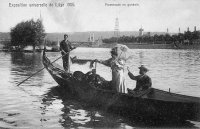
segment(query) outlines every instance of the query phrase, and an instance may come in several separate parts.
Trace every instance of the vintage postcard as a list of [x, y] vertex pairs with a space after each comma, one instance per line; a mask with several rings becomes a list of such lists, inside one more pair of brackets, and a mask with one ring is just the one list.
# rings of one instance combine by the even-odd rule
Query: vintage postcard
[[46, 129], [53, 128], [57, 129], [72, 128], [123, 128], [127, 129], [134, 128], [200, 128], [200, 33], [200, 0], [0, 0], [0, 65], [0, 128], [7, 129], [20, 128], [37, 128]]

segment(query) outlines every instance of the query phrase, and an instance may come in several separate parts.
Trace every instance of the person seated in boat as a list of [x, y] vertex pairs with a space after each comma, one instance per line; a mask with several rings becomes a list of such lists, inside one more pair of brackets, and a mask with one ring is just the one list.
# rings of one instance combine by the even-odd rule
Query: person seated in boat
[[69, 56], [70, 56], [69, 52], [72, 50], [76, 48], [77, 47], [72, 46], [70, 42], [67, 40], [68, 36], [67, 34], [64, 34], [64, 41], [63, 39], [60, 43], [60, 50], [63, 57], [62, 56], [63, 63], [63, 67], [65, 71], [69, 71]]
[[85, 80], [90, 83], [98, 84], [102, 84], [105, 80], [106, 81], [104, 78], [97, 74], [96, 73], [96, 69], [92, 69], [92, 70], [86, 73], [85, 76]]
[[96, 73], [96, 69], [92, 69], [92, 70], [88, 72], [85, 74], [83, 72], [79, 71], [75, 71], [73, 74], [74, 79], [76, 79], [78, 81], [85, 81], [90, 84], [96, 87], [97, 88], [105, 89], [107, 90], [111, 90], [110, 85], [109, 87], [109, 82], [104, 79], [104, 78], [97, 74]]
[[[150, 77], [146, 74], [148, 71], [148, 69], [144, 66], [142, 65], [138, 68], [140, 69], [139, 74], [141, 75], [135, 76], [129, 71], [129, 68], [127, 68], [128, 70], [128, 74], [131, 79], [136, 80], [136, 88], [132, 90], [135, 92], [140, 91], [141, 91], [149, 89], [152, 85], [152, 82]], [[128, 87], [127, 89], [129, 93], [131, 91]]]
[[117, 49], [115, 48], [113, 48], [110, 53], [111, 53], [112, 58], [105, 60], [99, 60], [95, 59], [94, 61], [100, 63], [109, 67], [111, 67], [112, 71], [112, 76], [111, 87], [112, 85], [111, 89], [116, 92], [125, 93], [126, 87], [124, 72], [124, 70], [125, 60], [119, 58], [119, 56], [117, 52]]

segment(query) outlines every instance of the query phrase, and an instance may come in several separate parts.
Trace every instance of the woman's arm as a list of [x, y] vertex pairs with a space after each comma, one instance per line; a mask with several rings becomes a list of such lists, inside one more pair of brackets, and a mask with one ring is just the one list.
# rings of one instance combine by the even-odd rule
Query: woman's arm
[[106, 66], [110, 67], [111, 66], [110, 63], [110, 59], [106, 60], [98, 60], [96, 59], [95, 61]]

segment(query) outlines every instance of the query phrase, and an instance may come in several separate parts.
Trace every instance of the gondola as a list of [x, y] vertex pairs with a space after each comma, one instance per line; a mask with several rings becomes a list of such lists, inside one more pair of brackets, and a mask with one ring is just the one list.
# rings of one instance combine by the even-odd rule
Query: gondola
[[43, 65], [53, 78], [60, 86], [65, 88], [68, 93], [75, 95], [77, 99], [91, 105], [102, 109], [107, 111], [112, 112], [131, 118], [137, 118], [145, 120], [164, 120], [164, 121], [168, 120], [181, 121], [190, 120], [199, 121], [200, 115], [200, 98], [177, 94], [153, 88], [143, 91], [136, 93], [117, 93], [109, 89], [109, 81], [104, 81], [99, 87], [99, 83], [93, 83], [89, 82], [84, 78], [87, 76], [77, 71], [73, 73], [69, 73], [53, 65], [47, 57], [44, 49], [43, 56]]

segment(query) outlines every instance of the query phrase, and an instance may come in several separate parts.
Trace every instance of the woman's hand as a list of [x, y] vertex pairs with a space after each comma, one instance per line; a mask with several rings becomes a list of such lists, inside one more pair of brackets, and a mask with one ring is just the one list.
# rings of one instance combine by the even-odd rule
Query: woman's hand
[[95, 59], [94, 62], [99, 62], [99, 60]]
[[99, 62], [99, 60], [95, 59], [96, 60], [92, 60], [90, 63], [90, 68], [91, 68], [95, 67], [93, 66], [94, 62]]

